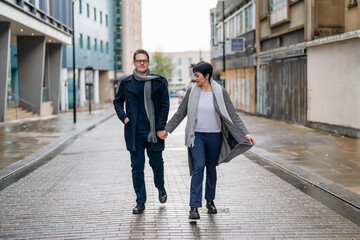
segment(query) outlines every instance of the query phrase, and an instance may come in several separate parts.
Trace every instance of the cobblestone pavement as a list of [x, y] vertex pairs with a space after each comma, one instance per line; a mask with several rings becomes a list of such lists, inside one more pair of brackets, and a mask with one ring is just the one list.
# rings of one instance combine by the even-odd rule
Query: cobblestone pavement
[[123, 126], [116, 117], [112, 117], [81, 137], [55, 158], [0, 192], [0, 239], [7, 239], [222, 239], [360, 239], [360, 227], [354, 224], [243, 156], [239, 156], [231, 162], [218, 166], [218, 179], [217, 196], [215, 200], [219, 213], [215, 215], [208, 215], [203, 207], [200, 212], [201, 220], [189, 223], [188, 216], [189, 187], [190, 181], [187, 164], [186, 150], [183, 146], [184, 136], [184, 123], [168, 138], [166, 151], [164, 152], [166, 188], [169, 196], [166, 204], [160, 204], [157, 198], [157, 191], [154, 186], [151, 169], [147, 163], [145, 170], [148, 196], [145, 213], [140, 215], [132, 215], [132, 209], [135, 205], [135, 195], [132, 187], [129, 155], [125, 148], [123, 136]]

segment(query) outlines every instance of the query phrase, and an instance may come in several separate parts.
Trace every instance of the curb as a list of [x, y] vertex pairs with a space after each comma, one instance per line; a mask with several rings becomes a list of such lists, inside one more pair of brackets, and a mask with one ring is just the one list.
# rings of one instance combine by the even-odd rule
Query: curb
[[300, 166], [297, 166], [272, 154], [265, 150], [261, 148], [255, 146], [248, 151], [249, 153], [258, 157], [264, 160], [277, 167], [282, 169], [299, 178], [313, 185], [346, 202], [350, 205], [360, 210], [360, 197], [357, 193], [353, 192], [342, 186], [330, 180], [315, 174], [304, 168]]
[[114, 116], [116, 114], [113, 112], [107, 115], [94, 123], [89, 124], [83, 128], [75, 131], [65, 136], [64, 136], [42, 148], [30, 155], [25, 158], [14, 163], [4, 169], [0, 170], [0, 181], [1, 181], [10, 176], [20, 171], [25, 169], [30, 166], [42, 159], [48, 156], [55, 151], [66, 144], [70, 140], [90, 130], [98, 125]]

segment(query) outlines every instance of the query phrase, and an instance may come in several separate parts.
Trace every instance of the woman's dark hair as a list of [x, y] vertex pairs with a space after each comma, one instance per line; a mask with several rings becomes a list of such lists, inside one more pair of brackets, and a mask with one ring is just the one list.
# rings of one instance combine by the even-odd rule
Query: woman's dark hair
[[193, 67], [193, 73], [198, 72], [200, 72], [205, 78], [208, 73], [209, 75], [209, 82], [211, 78], [213, 73], [213, 68], [211, 64], [204, 61], [202, 61], [198, 63]]

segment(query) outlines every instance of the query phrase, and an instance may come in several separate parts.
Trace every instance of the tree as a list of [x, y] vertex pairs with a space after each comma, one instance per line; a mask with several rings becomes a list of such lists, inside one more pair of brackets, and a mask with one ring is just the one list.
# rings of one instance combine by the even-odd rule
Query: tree
[[172, 66], [168, 58], [164, 57], [162, 52], [155, 52], [152, 56], [151, 58], [150, 65], [151, 72], [156, 74], [160, 74], [165, 77], [167, 78], [172, 75], [171, 74], [172, 70]]

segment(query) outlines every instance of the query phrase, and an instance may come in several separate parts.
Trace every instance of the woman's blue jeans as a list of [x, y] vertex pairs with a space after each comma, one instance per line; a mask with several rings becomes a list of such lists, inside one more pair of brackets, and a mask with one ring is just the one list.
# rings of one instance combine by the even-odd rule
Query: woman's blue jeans
[[216, 170], [217, 161], [219, 156], [222, 143], [222, 133], [205, 133], [195, 132], [195, 139], [194, 146], [190, 148], [194, 166], [194, 171], [192, 175], [191, 181], [190, 198], [190, 207], [202, 207], [202, 187], [203, 183], [204, 171], [206, 165], [206, 177], [205, 194], [205, 198], [207, 201], [211, 201], [215, 199], [215, 193], [217, 177]]

